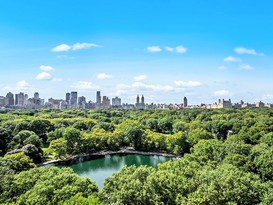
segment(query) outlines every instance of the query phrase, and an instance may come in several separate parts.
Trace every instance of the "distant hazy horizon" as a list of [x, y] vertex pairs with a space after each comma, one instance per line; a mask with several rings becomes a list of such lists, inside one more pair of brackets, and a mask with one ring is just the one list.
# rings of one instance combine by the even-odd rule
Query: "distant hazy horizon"
[[180, 103], [186, 95], [190, 104], [213, 103], [220, 98], [231, 99], [233, 103], [242, 100], [249, 102], [261, 101], [273, 103], [273, 26], [273, 2], [269, 0], [259, 1], [212, 0], [208, 1], [198, 0], [174, 0], [170, 1], [160, 0], [147, 1], [143, 0], [133, 1], [129, 0], [73, 1], [17, 1], [13, 0], [0, 2], [0, 94], [5, 96], [8, 91], [14, 93], [25, 92], [31, 97], [37, 90], [42, 98], [65, 98], [65, 93], [78, 90], [78, 95], [94, 101], [97, 89], [110, 98], [117, 96], [121, 98], [123, 102], [134, 103], [137, 94], [144, 95], [147, 103]]

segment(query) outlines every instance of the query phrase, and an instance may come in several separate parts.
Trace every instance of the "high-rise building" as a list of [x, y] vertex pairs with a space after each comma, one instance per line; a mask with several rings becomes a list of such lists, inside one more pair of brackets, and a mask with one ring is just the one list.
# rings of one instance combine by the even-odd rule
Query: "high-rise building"
[[77, 92], [73, 91], [75, 92], [71, 92], [71, 96], [70, 103], [72, 108], [76, 108], [77, 106], [77, 98], [78, 100], [77, 96]]
[[117, 108], [121, 107], [121, 98], [115, 97], [116, 98], [112, 98], [112, 107]]
[[28, 103], [28, 96], [29, 95], [25, 94], [24, 99], [24, 105], [27, 105]]
[[38, 100], [39, 98], [39, 94], [40, 93], [36, 92], [34, 94], [34, 99]]
[[71, 104], [70, 103], [71, 96], [70, 93], [66, 93], [66, 100], [67, 104]]
[[78, 98], [78, 104], [81, 105], [84, 103], [86, 103], [86, 98], [83, 96], [82, 96]]
[[142, 94], [141, 100], [141, 104], [144, 105], [145, 104], [144, 100], [144, 96]]
[[48, 102], [45, 106], [50, 108], [59, 109], [61, 108], [61, 105], [63, 101], [62, 99], [56, 99], [50, 98], [49, 97]]
[[104, 109], [109, 109], [111, 107], [110, 100], [107, 96], [103, 96], [102, 105], [101, 107]]
[[38, 106], [42, 106], [44, 103], [43, 102], [43, 98], [42, 100], [39, 96], [39, 94], [40, 93], [36, 92], [34, 93], [34, 97], [29, 99], [29, 103], [30, 102], [36, 106], [36, 109]]
[[139, 95], [137, 95], [135, 107], [137, 109], [145, 109], [145, 106], [144, 97], [142, 94], [141, 101], [140, 103], [140, 99]]
[[101, 106], [101, 96], [100, 91], [97, 91], [96, 96], [96, 108], [100, 108]]
[[136, 100], [136, 104], [139, 104], [140, 103], [140, 99], [138, 94]]
[[15, 95], [15, 105], [19, 106], [23, 106], [25, 101], [24, 97], [25, 99], [25, 96], [23, 92], [19, 92], [21, 93]]
[[14, 94], [10, 92], [6, 94], [6, 105], [9, 107], [14, 105], [14, 100], [15, 102], [14, 98]]
[[188, 102], [186, 97], [184, 97], [183, 102], [183, 107], [188, 107]]
[[231, 99], [227, 100], [221, 99], [218, 100], [217, 108], [232, 108], [232, 106]]
[[6, 104], [6, 98], [4, 96], [0, 96], [0, 107], [4, 107]]

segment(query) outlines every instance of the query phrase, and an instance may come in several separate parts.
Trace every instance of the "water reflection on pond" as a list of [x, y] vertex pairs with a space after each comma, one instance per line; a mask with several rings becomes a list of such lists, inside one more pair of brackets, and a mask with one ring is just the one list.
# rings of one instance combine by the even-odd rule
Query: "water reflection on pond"
[[138, 166], [143, 165], [151, 166], [155, 168], [156, 168], [158, 163], [162, 163], [172, 159], [174, 158], [152, 155], [151, 156], [135, 154], [129, 154], [127, 155], [106, 155], [104, 158], [87, 161], [80, 162], [75, 164], [64, 166], [66, 167], [70, 167], [78, 174], [82, 177], [87, 177], [95, 181], [100, 189], [102, 189], [103, 185], [105, 179], [109, 177], [114, 173], [120, 170], [123, 166], [127, 165], [128, 166], [134, 165]]

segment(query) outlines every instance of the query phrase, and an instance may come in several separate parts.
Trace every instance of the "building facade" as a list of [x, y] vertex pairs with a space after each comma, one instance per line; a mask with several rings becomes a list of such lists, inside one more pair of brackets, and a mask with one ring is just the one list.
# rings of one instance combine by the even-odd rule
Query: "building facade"
[[121, 98], [115, 97], [116, 98], [112, 98], [112, 107], [115, 108], [120, 108], [121, 106]]
[[77, 96], [77, 92], [73, 91], [71, 93], [70, 104], [71, 108], [77, 108], [77, 103], [78, 97]]

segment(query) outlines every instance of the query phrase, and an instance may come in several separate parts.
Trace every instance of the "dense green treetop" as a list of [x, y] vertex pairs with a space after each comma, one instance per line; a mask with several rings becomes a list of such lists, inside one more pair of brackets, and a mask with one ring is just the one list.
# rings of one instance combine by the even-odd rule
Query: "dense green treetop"
[[[273, 110], [269, 108], [258, 109], [216, 109], [212, 110], [198, 109], [169, 110], [50, 110], [30, 111], [26, 110], [4, 111], [0, 113], [0, 203], [29, 204], [125, 204], [154, 204], [219, 205], [251, 204], [268, 205], [273, 204]], [[88, 179], [81, 179], [69, 169], [61, 169], [54, 167], [47, 167], [37, 168], [37, 164], [43, 161], [66, 158], [78, 154], [88, 154], [101, 151], [118, 150], [124, 147], [130, 147], [139, 151], [159, 152], [175, 154], [181, 158], [159, 165], [158, 169], [144, 166], [140, 167], [126, 167], [106, 180], [103, 190], [99, 192], [97, 186]]]

